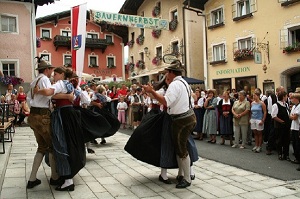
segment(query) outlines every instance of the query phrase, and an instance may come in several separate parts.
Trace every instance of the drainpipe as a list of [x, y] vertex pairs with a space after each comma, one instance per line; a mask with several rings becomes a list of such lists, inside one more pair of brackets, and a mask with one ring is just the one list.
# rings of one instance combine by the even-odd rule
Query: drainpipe
[[206, 20], [205, 15], [200, 15], [202, 16], [204, 20], [203, 25], [203, 53], [204, 53], [203, 60], [203, 68], [204, 66], [203, 72], [204, 78], [205, 88], [208, 89], [208, 63], [207, 56], [208, 58], [207, 53], [207, 38], [206, 34], [207, 36], [206, 24]]
[[185, 13], [185, 8], [183, 5], [182, 10], [183, 15], [182, 13], [183, 18], [182, 16], [183, 26], [183, 46], [184, 50], [183, 48], [182, 64], [184, 64], [185, 68], [185, 74], [186, 72], [185, 76], [187, 77], [188, 76], [188, 72], [190, 72], [190, 70], [188, 70], [186, 60], [186, 51], [187, 53], [186, 48], [186, 28]]

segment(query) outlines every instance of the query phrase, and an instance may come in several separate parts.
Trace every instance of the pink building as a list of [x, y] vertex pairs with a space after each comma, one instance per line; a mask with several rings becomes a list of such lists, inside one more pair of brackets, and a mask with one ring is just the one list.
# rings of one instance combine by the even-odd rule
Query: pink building
[[[128, 76], [128, 72], [125, 70], [124, 59], [124, 42], [123, 37], [126, 41], [126, 34], [124, 34], [124, 27], [115, 27], [104, 24], [95, 23], [89, 20], [89, 12], [87, 12], [86, 33], [86, 46], [84, 62], [83, 73], [89, 74], [101, 80], [113, 77], [117, 77], [126, 80]], [[71, 41], [70, 43], [71, 33], [70, 10], [58, 13], [36, 19], [36, 34], [40, 39], [40, 45], [37, 49], [37, 55], [39, 56], [43, 55], [44, 59], [49, 61], [53, 66], [71, 65]]]

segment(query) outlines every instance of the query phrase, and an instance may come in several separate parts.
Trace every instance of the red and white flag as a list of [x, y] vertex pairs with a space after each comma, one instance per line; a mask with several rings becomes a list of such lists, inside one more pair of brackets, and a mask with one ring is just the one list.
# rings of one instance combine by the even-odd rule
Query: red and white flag
[[83, 70], [85, 53], [86, 30], [86, 23], [87, 7], [87, 3], [80, 5], [71, 8], [71, 22], [72, 38], [71, 43], [72, 57], [72, 65], [73, 71], [77, 71], [76, 72], [80, 79], [81, 78]]

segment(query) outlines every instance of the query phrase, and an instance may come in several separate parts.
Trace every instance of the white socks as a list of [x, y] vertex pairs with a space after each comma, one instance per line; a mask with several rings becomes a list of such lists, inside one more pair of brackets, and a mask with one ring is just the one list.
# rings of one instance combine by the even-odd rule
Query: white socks
[[166, 180], [168, 179], [167, 174], [167, 169], [163, 168], [161, 168], [161, 174], [160, 174], [163, 179]]
[[63, 185], [62, 184], [61, 188], [64, 188], [73, 184], [73, 179], [65, 179], [65, 181]]
[[45, 155], [39, 152], [36, 152], [33, 163], [32, 168], [32, 170], [30, 176], [29, 181], [35, 181], [36, 179], [37, 172], [42, 161], [44, 156]]
[[190, 171], [190, 159], [189, 155], [185, 158], [180, 158], [179, 156], [175, 156], [177, 157], [178, 166], [179, 166], [178, 176], [182, 175], [183, 172], [184, 179], [188, 182], [191, 182]]

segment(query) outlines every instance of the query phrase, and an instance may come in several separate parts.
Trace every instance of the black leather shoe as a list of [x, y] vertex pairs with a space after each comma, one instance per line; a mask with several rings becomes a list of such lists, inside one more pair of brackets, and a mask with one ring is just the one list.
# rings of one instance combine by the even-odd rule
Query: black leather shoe
[[74, 184], [72, 184], [66, 187], [62, 188], [61, 187], [61, 186], [56, 187], [55, 190], [60, 191], [74, 191], [74, 186], [75, 188]]
[[195, 174], [190, 176], [191, 178], [191, 180], [195, 180]]
[[37, 179], [34, 181], [28, 181], [27, 185], [27, 189], [30, 189], [40, 184], [41, 184], [41, 180]]
[[163, 178], [160, 174], [159, 176], [159, 181], [160, 181], [166, 184], [172, 184], [171, 180], [169, 179], [165, 179], [167, 180], [163, 179]]
[[88, 148], [87, 148], [87, 152], [93, 154], [96, 152], [92, 149]]
[[106, 140], [104, 139], [99, 143], [101, 144], [105, 144], [106, 142]]
[[191, 185], [192, 184], [188, 182], [184, 179], [176, 185], [176, 188], [185, 188]]
[[54, 179], [50, 178], [50, 185], [56, 185], [60, 186], [66, 181], [62, 178], [60, 177], [56, 180], [52, 180]]
[[291, 159], [291, 163], [295, 164], [299, 164], [300, 162], [296, 159], [292, 160]]
[[183, 176], [177, 176], [176, 179], [179, 183], [180, 182], [183, 180]]

